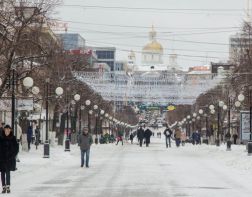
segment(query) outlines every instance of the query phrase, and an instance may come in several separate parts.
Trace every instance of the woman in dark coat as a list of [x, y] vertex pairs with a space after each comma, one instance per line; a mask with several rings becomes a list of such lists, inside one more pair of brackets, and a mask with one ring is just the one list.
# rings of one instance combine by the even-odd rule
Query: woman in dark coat
[[8, 124], [4, 127], [4, 131], [2, 136], [0, 139], [0, 166], [1, 176], [2, 186], [3, 188], [2, 193], [10, 193], [10, 171], [15, 171], [16, 169], [16, 157], [18, 153], [18, 144], [15, 136], [13, 136], [13, 131], [12, 133], [11, 128]]

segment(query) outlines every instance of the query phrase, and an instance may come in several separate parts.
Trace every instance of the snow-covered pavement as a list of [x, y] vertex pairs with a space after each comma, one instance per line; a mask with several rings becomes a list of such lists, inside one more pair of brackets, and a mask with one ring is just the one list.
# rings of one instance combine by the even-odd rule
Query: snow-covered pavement
[[140, 147], [135, 144], [125, 144], [125, 146], [111, 144], [105, 145], [93, 145], [91, 152], [90, 168], [80, 168], [80, 154], [78, 146], [71, 146], [71, 152], [64, 152], [64, 147], [56, 147], [51, 149], [51, 159], [42, 159], [42, 146], [38, 151], [33, 150], [29, 153], [22, 152], [20, 155], [21, 163], [18, 163], [18, 171], [12, 173], [12, 194], [8, 196], [33, 197], [41, 196], [64, 197], [77, 197], [81, 196], [90, 197], [142, 197], [170, 197], [174, 196], [213, 197], [247, 197], [252, 195], [252, 157], [247, 157], [244, 146], [233, 146], [231, 152], [225, 151], [225, 147], [219, 147], [203, 145], [201, 146], [193, 146], [188, 144], [184, 147], [177, 148], [173, 145], [171, 149], [165, 149], [164, 139], [152, 138], [150, 147]]

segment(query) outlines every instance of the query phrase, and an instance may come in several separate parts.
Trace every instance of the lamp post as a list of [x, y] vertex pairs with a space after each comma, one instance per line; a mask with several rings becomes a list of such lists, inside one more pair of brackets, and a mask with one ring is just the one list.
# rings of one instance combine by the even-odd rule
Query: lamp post
[[85, 106], [83, 105], [80, 106], [79, 115], [79, 137], [81, 135], [82, 125], [82, 112], [85, 108]]
[[105, 113], [105, 111], [101, 109], [100, 112], [101, 117], [100, 118], [100, 130], [102, 136], [103, 133], [103, 117]]
[[[65, 151], [68, 152], [70, 151], [70, 142], [69, 127], [69, 109], [70, 111], [69, 106], [70, 104], [68, 100], [68, 96], [67, 99], [67, 129], [66, 134], [65, 147]], [[71, 101], [72, 104], [74, 104], [78, 101], [80, 100], [80, 96], [79, 94], [75, 94], [74, 96], [74, 100]], [[71, 131], [72, 133], [72, 128]]]
[[[80, 103], [79, 112], [79, 131], [77, 136], [79, 136], [81, 133], [81, 115], [82, 107], [83, 107]], [[74, 101], [78, 102], [79, 100], [80, 102], [81, 96], [79, 94], [75, 94], [74, 97]]]
[[223, 101], [219, 101], [218, 104], [218, 112], [217, 116], [218, 126], [217, 137], [216, 142], [216, 146], [220, 146], [220, 141], [221, 127], [220, 123], [221, 115], [221, 109], [224, 105], [224, 102]]
[[110, 115], [109, 117], [109, 126], [110, 140], [111, 138], [110, 142], [112, 143], [114, 139], [112, 139], [113, 130], [111, 129], [113, 129], [112, 120], [113, 119]]
[[187, 118], [189, 124], [188, 127], [188, 136], [190, 139], [191, 135], [191, 131], [189, 130], [191, 130], [189, 121], [191, 117], [192, 116], [188, 115]]
[[[91, 130], [90, 121], [90, 115], [89, 111], [90, 113], [89, 109], [87, 114], [88, 122], [88, 133], [91, 134]], [[87, 108], [88, 110], [91, 103], [91, 101], [90, 100], [86, 100], [85, 103], [85, 104]]]
[[99, 112], [96, 110], [98, 110], [98, 106], [96, 105], [93, 106], [94, 111], [98, 112], [95, 114], [96, 119], [95, 122], [95, 131], [96, 135], [95, 140], [95, 144], [98, 144], [98, 122]]
[[[50, 146], [48, 137], [49, 135], [49, 118], [48, 120], [49, 112], [49, 86], [50, 80], [48, 77], [46, 80], [46, 137], [44, 145], [44, 158], [49, 158], [50, 156]], [[61, 87], [57, 87], [55, 91], [55, 92], [57, 96], [61, 96], [63, 93], [64, 92], [62, 88]]]

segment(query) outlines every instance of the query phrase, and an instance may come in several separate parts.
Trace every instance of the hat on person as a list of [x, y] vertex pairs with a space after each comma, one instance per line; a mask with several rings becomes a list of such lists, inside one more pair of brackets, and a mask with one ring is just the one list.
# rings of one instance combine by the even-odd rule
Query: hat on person
[[5, 130], [6, 128], [11, 129], [10, 125], [5, 125], [4, 128]]

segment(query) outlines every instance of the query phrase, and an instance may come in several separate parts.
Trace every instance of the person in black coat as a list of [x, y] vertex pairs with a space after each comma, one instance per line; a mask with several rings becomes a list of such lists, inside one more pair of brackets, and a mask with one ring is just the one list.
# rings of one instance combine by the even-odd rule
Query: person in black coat
[[15, 136], [14, 136], [10, 126], [8, 125], [7, 124], [4, 128], [4, 131], [2, 137], [0, 137], [0, 167], [2, 186], [3, 188], [2, 193], [10, 193], [10, 171], [15, 171], [16, 169], [16, 157], [18, 153], [18, 144]]
[[152, 135], [152, 133], [150, 129], [148, 128], [147, 128], [144, 133], [145, 143], [146, 141], [146, 147], [148, 147], [150, 143], [150, 138]]
[[137, 131], [137, 136], [139, 140], [140, 144], [140, 147], [142, 147], [142, 145], [144, 137], [144, 130], [141, 125], [140, 127]]

